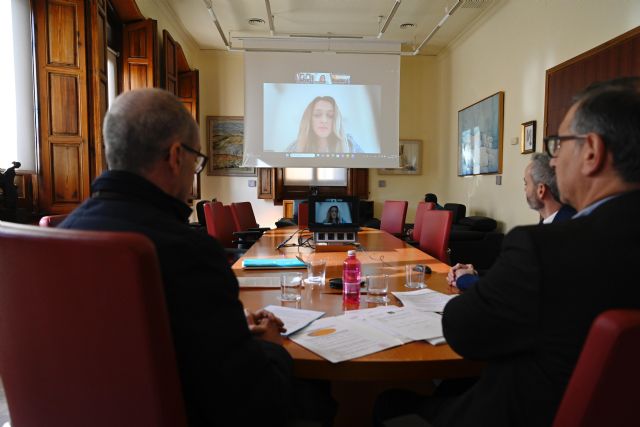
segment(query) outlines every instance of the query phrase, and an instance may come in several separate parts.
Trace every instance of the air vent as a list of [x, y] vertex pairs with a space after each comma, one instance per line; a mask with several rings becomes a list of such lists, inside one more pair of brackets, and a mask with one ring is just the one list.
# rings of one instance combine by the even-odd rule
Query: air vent
[[264, 25], [266, 21], [260, 18], [249, 18], [248, 21], [249, 25], [255, 26]]
[[415, 24], [411, 23], [404, 23], [400, 25], [401, 30], [402, 29], [410, 29], [415, 27]]
[[465, 0], [463, 4], [460, 6], [463, 8], [478, 9], [483, 8], [490, 4], [493, 0]]

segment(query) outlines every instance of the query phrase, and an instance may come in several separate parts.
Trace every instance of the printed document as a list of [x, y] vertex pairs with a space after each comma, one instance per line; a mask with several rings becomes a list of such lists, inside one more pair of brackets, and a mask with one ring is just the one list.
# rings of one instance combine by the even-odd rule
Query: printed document
[[300, 309], [289, 307], [270, 305], [263, 308], [272, 313], [282, 320], [287, 331], [283, 335], [288, 336], [310, 324], [310, 323], [324, 315], [325, 312]]
[[356, 319], [372, 327], [390, 334], [406, 343], [419, 340], [427, 340], [442, 337], [443, 335], [440, 315], [434, 313], [417, 311], [413, 309], [394, 306], [383, 306], [370, 309], [359, 310], [345, 313], [345, 316], [352, 319]]
[[448, 295], [437, 292], [430, 289], [420, 289], [420, 290], [405, 292], [392, 292], [392, 294], [398, 298], [405, 307], [425, 312], [442, 312], [445, 306], [451, 298], [455, 297], [457, 295]]
[[317, 320], [307, 327], [290, 337], [291, 340], [326, 359], [333, 363], [349, 360], [370, 354], [403, 344], [403, 340], [373, 328], [359, 321], [351, 320], [343, 316], [336, 316]]

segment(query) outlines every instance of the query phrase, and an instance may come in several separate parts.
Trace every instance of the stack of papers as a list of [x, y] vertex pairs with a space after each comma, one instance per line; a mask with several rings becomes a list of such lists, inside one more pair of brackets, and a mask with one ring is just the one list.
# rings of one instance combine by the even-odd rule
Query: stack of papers
[[317, 320], [302, 330], [290, 337], [291, 340], [326, 359], [334, 363], [352, 359], [370, 354], [417, 340], [427, 340], [434, 345], [445, 341], [442, 337], [441, 316], [434, 313], [422, 312], [407, 308], [392, 306], [382, 306], [370, 309], [350, 311], [343, 315]]
[[297, 268], [306, 268], [306, 264], [302, 261], [296, 258], [245, 258], [242, 263], [242, 267], [245, 269], [274, 269]]

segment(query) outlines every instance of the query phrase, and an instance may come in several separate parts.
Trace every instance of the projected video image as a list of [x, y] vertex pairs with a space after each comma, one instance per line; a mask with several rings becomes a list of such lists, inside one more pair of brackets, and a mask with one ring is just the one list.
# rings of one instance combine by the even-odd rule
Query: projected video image
[[284, 84], [264, 83], [264, 127], [263, 150], [269, 152], [289, 152], [292, 158], [298, 153], [312, 153], [320, 157], [324, 153], [380, 153], [380, 131], [381, 87], [377, 85], [350, 85]]
[[350, 206], [348, 202], [333, 201], [315, 202], [315, 214], [316, 222], [328, 225], [335, 224], [353, 224]]

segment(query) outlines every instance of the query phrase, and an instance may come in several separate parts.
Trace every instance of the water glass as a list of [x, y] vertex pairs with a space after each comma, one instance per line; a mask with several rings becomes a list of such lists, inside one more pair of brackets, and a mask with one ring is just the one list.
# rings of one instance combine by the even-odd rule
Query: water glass
[[301, 293], [303, 273], [295, 272], [293, 273], [285, 273], [281, 275], [281, 292], [280, 301], [299, 301], [301, 298]]
[[419, 267], [419, 265], [415, 264], [405, 265], [405, 274], [406, 280], [405, 287], [412, 289], [421, 289], [427, 287], [424, 283], [424, 269]]
[[389, 274], [385, 273], [380, 274], [367, 276], [366, 282], [367, 284], [367, 293], [366, 300], [367, 302], [384, 304], [390, 302], [387, 296], [388, 292]]
[[318, 285], [322, 286], [325, 282], [326, 268], [326, 259], [312, 259], [307, 262], [307, 283], [314, 285]]

